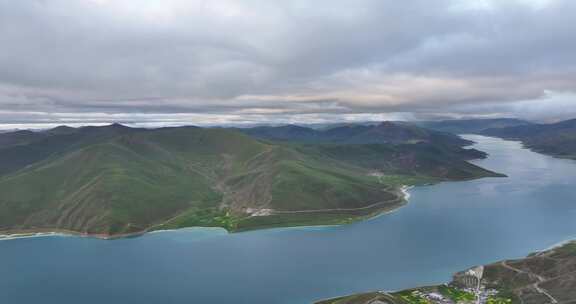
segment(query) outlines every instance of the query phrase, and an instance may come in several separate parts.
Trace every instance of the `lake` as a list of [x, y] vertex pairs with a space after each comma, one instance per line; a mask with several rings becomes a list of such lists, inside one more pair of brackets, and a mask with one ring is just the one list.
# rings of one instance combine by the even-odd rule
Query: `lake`
[[410, 203], [395, 212], [362, 222], [338, 227], [312, 227], [275, 229], [229, 234], [220, 229], [195, 228], [147, 234], [141, 237], [108, 241], [89, 238], [62, 236], [27, 238], [0, 241], [0, 303], [26, 304], [103, 303], [141, 304], [154, 303], [281, 303], [310, 303], [316, 300], [363, 291], [400, 289], [449, 281], [452, 273], [479, 264], [483, 264], [507, 258], [521, 257], [533, 251], [546, 248], [564, 240], [576, 238], [576, 161], [553, 158], [523, 149], [520, 143], [479, 136], [464, 136], [478, 143], [475, 147], [491, 154], [487, 159], [474, 161], [481, 166], [510, 176], [506, 178], [489, 178], [473, 181], [444, 183], [410, 189]]

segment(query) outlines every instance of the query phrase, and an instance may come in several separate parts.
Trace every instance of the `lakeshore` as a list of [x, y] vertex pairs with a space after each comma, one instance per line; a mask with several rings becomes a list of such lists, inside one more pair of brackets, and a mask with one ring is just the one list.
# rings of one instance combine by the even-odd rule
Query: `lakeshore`
[[[194, 228], [213, 228], [222, 229], [230, 233], [255, 230], [256, 229], [250, 229], [235, 231], [230, 231], [223, 227], [207, 227], [195, 226], [193, 227], [186, 227], [171, 229], [152, 229], [138, 232], [121, 234], [114, 235], [85, 233], [61, 229], [54, 229], [44, 228], [36, 230], [32, 229], [8, 231], [0, 231], [0, 241], [5, 240], [10, 240], [23, 238], [46, 237], [57, 236], [82, 237], [106, 240], [112, 240], [126, 238], [138, 237], [149, 233], [164, 232]], [[280, 227], [265, 227], [259, 229], [276, 229], [281, 228], [290, 229], [288, 228], [322, 226], [326, 227], [349, 224], [353, 222], [367, 220], [389, 214], [402, 207], [407, 203], [410, 197], [409, 190], [414, 186], [400, 186], [399, 191], [400, 195], [399, 199], [399, 203], [395, 206], [380, 209], [374, 212], [359, 216], [353, 217], [346, 217], [345, 220], [339, 220], [333, 224], [325, 224], [321, 222], [315, 223], [311, 221], [296, 225]], [[317, 210], [323, 212], [330, 212], [333, 210]], [[313, 211], [304, 211], [303, 213], [315, 212]]]
[[473, 267], [455, 274], [451, 282], [440, 285], [410, 288], [405, 290], [391, 291], [376, 291], [340, 297], [316, 302], [318, 304], [417, 304], [421, 303], [432, 304], [508, 304], [517, 303], [530, 304], [553, 303], [572, 303], [576, 298], [576, 292], [573, 287], [576, 283], [576, 277], [572, 273], [573, 268], [576, 264], [576, 240], [569, 240], [546, 249], [531, 253], [525, 257], [512, 260], [506, 260]]

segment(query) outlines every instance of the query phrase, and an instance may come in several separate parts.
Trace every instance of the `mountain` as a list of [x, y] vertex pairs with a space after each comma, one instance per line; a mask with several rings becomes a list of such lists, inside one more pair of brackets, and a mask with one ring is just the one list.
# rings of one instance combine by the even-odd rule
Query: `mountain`
[[116, 124], [108, 126], [102, 127], [89, 126], [76, 129], [69, 128], [76, 131], [70, 132], [63, 132], [64, 129], [69, 127], [59, 127], [42, 132], [24, 131], [20, 131], [0, 134], [0, 175], [10, 173], [54, 155], [68, 152], [81, 147], [102, 142], [121, 135], [131, 133], [142, 131], [144, 129], [135, 129]]
[[262, 126], [254, 128], [236, 129], [239, 131], [256, 138], [279, 142], [305, 143], [342, 144], [386, 144], [391, 145], [414, 144], [430, 145], [436, 147], [441, 147], [446, 150], [451, 150], [452, 154], [458, 154], [464, 159], [470, 160], [487, 157], [485, 153], [474, 149], [463, 149], [461, 148], [473, 144], [473, 142], [462, 138], [452, 133], [442, 132], [426, 129], [410, 123], [385, 121], [380, 123], [371, 125], [361, 124], [351, 124], [333, 127], [328, 129], [314, 129], [295, 125], [277, 126]]
[[59, 135], [75, 133], [78, 130], [72, 127], [61, 125], [63, 126], [59, 126], [46, 131], [47, 132], [43, 132], [46, 133], [54, 135]]
[[253, 137], [264, 139], [272, 140], [287, 141], [293, 141], [312, 142], [316, 140], [320, 137], [321, 132], [314, 129], [295, 125], [285, 125], [283, 126], [261, 126], [252, 128], [238, 129], [239, 131], [244, 133]]
[[425, 129], [408, 123], [398, 122], [383, 122], [379, 124], [371, 126], [346, 126], [329, 129], [324, 132], [332, 141], [338, 142], [359, 144], [368, 143], [391, 143], [395, 144], [408, 143], [429, 143], [433, 142], [446, 145], [463, 146], [468, 145], [473, 143], [452, 134]]
[[235, 130], [186, 127], [151, 129], [137, 129], [115, 124], [110, 126], [73, 128], [60, 127], [40, 132], [10, 134], [0, 134], [0, 210], [0, 232], [5, 233], [26, 233], [48, 231], [67, 231], [108, 237], [155, 230], [193, 226], [220, 226], [232, 231], [277, 226], [345, 223], [400, 206], [404, 203], [401, 186], [447, 180], [458, 180], [500, 175], [466, 162], [471, 156], [469, 150], [430, 141], [421, 141], [409, 144], [337, 144], [282, 143], [258, 140]]
[[39, 139], [45, 137], [45, 134], [37, 132], [26, 130], [20, 130], [18, 131], [0, 133], [0, 147], [16, 146], [17, 145], [26, 144]]
[[[372, 292], [353, 295], [317, 302], [319, 304], [400, 304], [417, 303], [440, 304], [463, 303], [500, 304], [510, 304], [575, 303], [576, 295], [576, 240], [554, 248], [533, 254], [521, 259], [503, 261], [484, 266], [475, 267], [455, 274], [453, 280], [450, 284], [444, 285], [423, 287], [395, 292]], [[480, 294], [480, 301], [476, 301], [476, 294]]]
[[537, 124], [503, 128], [494, 128], [485, 130], [481, 133], [484, 135], [499, 137], [507, 139], [511, 139], [520, 140], [525, 146], [538, 152], [555, 156], [576, 159], [576, 119], [573, 119], [551, 124]]
[[496, 128], [500, 128], [531, 125], [533, 123], [523, 120], [508, 118], [499, 118], [495, 119], [466, 119], [454, 120], [432, 121], [428, 121], [414, 122], [419, 126], [426, 128], [444, 132], [448, 132], [458, 134], [472, 134], [479, 133], [487, 129]]
[[313, 143], [367, 144], [376, 144], [380, 143], [397, 144], [404, 144], [424, 142], [429, 143], [433, 142], [447, 145], [464, 146], [473, 143], [463, 139], [455, 135], [448, 133], [425, 129], [409, 123], [384, 121], [378, 124], [370, 125], [347, 125], [324, 129], [315, 129], [299, 126], [291, 125], [272, 127], [265, 126], [253, 128], [239, 129], [239, 131], [251, 136], [263, 139], [278, 141], [287, 141]]

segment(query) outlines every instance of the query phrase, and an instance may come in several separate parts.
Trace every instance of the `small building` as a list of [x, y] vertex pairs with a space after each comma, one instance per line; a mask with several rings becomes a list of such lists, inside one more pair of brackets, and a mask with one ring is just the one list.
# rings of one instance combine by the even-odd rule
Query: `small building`
[[461, 272], [456, 273], [453, 278], [453, 284], [460, 287], [465, 288], [473, 289], [474, 290], [478, 290], [480, 286], [483, 276], [484, 266], [477, 266]]

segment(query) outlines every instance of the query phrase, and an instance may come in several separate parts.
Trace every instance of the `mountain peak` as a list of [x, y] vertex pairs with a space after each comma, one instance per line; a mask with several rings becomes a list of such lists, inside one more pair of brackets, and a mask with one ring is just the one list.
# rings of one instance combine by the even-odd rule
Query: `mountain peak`
[[47, 133], [54, 134], [68, 134], [73, 132], [76, 131], [76, 128], [64, 125], [61, 125], [54, 128], [47, 130]]
[[563, 127], [567, 127], [569, 128], [576, 127], [576, 119], [568, 119], [570, 120], [566, 120], [556, 123], [555, 125]]
[[377, 125], [379, 126], [377, 127], [391, 127], [396, 126], [398, 125], [391, 121], [383, 121]]
[[129, 128], [131, 128], [122, 124], [118, 123], [117, 124], [116, 122], [111, 124], [107, 126], [104, 127], [117, 128], [125, 129]]

